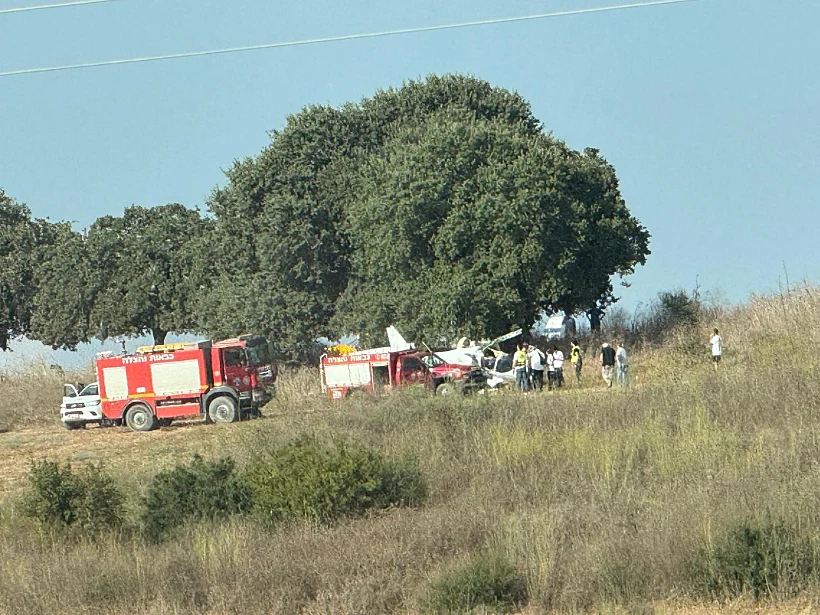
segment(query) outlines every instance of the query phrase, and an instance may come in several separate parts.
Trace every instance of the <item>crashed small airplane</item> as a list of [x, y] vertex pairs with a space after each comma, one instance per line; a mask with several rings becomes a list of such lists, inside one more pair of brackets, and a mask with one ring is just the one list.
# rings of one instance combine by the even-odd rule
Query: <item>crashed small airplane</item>
[[[450, 364], [462, 366], [481, 367], [487, 376], [486, 386], [492, 390], [505, 384], [514, 383], [515, 378], [510, 355], [500, 350], [497, 346], [502, 342], [510, 340], [522, 335], [523, 329], [518, 329], [491, 340], [474, 343], [466, 338], [461, 338], [455, 349], [443, 351], [436, 351], [433, 355]], [[487, 350], [494, 355], [494, 359], [487, 357]]]

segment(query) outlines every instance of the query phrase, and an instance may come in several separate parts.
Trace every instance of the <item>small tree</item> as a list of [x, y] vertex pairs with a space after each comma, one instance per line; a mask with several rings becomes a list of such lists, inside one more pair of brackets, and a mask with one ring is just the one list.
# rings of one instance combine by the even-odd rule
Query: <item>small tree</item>
[[414, 460], [389, 461], [359, 445], [342, 442], [334, 446], [324, 446], [315, 438], [305, 436], [256, 460], [246, 473], [246, 479], [253, 491], [254, 508], [264, 520], [271, 523], [303, 518], [327, 522], [346, 516], [358, 516], [371, 509], [380, 509], [395, 505], [414, 505], [419, 503], [426, 493], [421, 474]]
[[142, 526], [145, 533], [152, 540], [161, 540], [172, 530], [190, 520], [217, 520], [248, 511], [251, 503], [249, 489], [235, 472], [235, 463], [230, 457], [212, 461], [205, 461], [197, 454], [190, 464], [177, 466], [154, 477], [144, 502], [144, 509], [142, 515]]
[[29, 489], [24, 498], [24, 513], [46, 527], [60, 531], [71, 530], [87, 537], [93, 537], [105, 531], [119, 528], [123, 523], [123, 496], [113, 479], [104, 473], [100, 465], [91, 465], [76, 473], [69, 464], [62, 465], [57, 461], [44, 460], [33, 464], [29, 474]]
[[503, 557], [490, 554], [483, 554], [438, 580], [431, 588], [426, 600], [426, 607], [432, 613], [444, 615], [456, 613], [469, 613], [480, 606], [497, 613], [513, 612], [526, 603], [528, 596], [526, 581]]
[[666, 329], [671, 329], [682, 326], [689, 327], [693, 327], [698, 325], [700, 320], [701, 308], [700, 303], [697, 297], [691, 295], [684, 290], [678, 289], [679, 290], [660, 292], [659, 299], [658, 315]]

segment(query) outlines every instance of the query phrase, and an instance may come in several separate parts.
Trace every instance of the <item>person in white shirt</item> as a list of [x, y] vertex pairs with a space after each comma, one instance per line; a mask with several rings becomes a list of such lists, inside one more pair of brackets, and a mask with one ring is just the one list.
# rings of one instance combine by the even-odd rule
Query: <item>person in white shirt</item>
[[627, 353], [621, 341], [619, 342], [616, 353], [617, 381], [619, 385], [623, 387], [628, 385], [628, 358]]
[[532, 388], [537, 391], [541, 391], [543, 387], [544, 368], [545, 356], [543, 352], [533, 344], [529, 348], [529, 361], [530, 375], [532, 383]]
[[555, 372], [555, 381], [556, 387], [562, 387], [564, 382], [563, 373], [563, 368], [564, 356], [562, 351], [556, 347], [553, 347], [552, 355], [553, 357], [553, 364]]
[[713, 335], [710, 340], [711, 348], [712, 358], [716, 370], [721, 360], [722, 354], [722, 339], [717, 328], [713, 329]]
[[556, 375], [554, 364], [554, 355], [549, 348], [546, 355], [547, 367], [547, 384], [550, 391], [554, 388]]

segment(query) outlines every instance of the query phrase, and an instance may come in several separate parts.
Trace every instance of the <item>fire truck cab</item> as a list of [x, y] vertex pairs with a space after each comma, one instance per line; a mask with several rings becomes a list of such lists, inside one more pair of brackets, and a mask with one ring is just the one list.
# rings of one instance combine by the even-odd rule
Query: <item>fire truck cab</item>
[[96, 366], [103, 418], [109, 424], [125, 424], [135, 431], [148, 431], [177, 419], [203, 417], [207, 422], [227, 423], [259, 414], [259, 408], [273, 396], [277, 371], [266, 340], [260, 337], [244, 336], [218, 342], [191, 342], [141, 347], [132, 355], [113, 356], [110, 352], [98, 355]]

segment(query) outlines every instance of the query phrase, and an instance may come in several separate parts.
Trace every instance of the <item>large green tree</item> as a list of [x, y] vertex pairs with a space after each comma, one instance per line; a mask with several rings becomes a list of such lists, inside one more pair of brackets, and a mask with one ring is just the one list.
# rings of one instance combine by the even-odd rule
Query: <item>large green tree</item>
[[162, 344], [168, 332], [183, 333], [199, 329], [194, 304], [202, 285], [201, 240], [210, 223], [197, 212], [178, 203], [152, 208], [135, 206], [127, 208], [122, 216], [104, 216], [95, 221], [84, 238], [76, 233], [64, 238], [57, 247], [55, 257], [41, 269], [39, 290], [35, 298], [36, 312], [32, 328], [32, 336], [54, 347], [75, 348], [76, 344], [94, 337], [152, 335], [155, 344]]
[[450, 107], [469, 110], [476, 118], [502, 118], [537, 133], [538, 123], [531, 116], [528, 104], [519, 96], [470, 77], [435, 77], [378, 93], [371, 99], [337, 108], [314, 105], [289, 118], [284, 129], [271, 133], [271, 143], [258, 157], [237, 161], [227, 174], [227, 186], [215, 191], [208, 204], [216, 222], [210, 246], [221, 256], [210, 277], [214, 282], [203, 296], [200, 312], [206, 329], [226, 335], [250, 330], [265, 333], [291, 356], [305, 358], [316, 336], [340, 332], [333, 326], [338, 300], [350, 282], [351, 251], [347, 221], [349, 205], [357, 200], [363, 165], [408, 126], [424, 124], [431, 113]]
[[290, 118], [259, 157], [238, 161], [228, 173], [228, 185], [216, 191], [208, 204], [216, 222], [211, 242], [222, 258], [209, 277], [214, 283], [203, 296], [201, 313], [206, 329], [228, 333], [253, 330], [268, 334], [293, 356], [303, 356], [315, 336], [349, 331], [368, 335], [375, 344], [381, 341], [385, 325], [396, 324], [411, 338], [435, 340], [442, 336], [491, 334], [515, 325], [530, 325], [542, 309], [587, 310], [612, 294], [611, 276], [630, 274], [648, 255], [648, 233], [629, 213], [620, 194], [614, 169], [593, 149], [577, 152], [545, 132], [522, 96], [465, 76], [432, 77], [380, 92], [370, 99], [336, 108], [313, 106]]
[[648, 234], [627, 210], [618, 190], [614, 170], [592, 149], [581, 154], [524, 123], [498, 118], [478, 118], [467, 109], [450, 108], [429, 114], [423, 123], [414, 123], [399, 131], [360, 168], [357, 197], [348, 206], [345, 217], [351, 245], [351, 278], [335, 318], [345, 329], [380, 337], [385, 326], [392, 323], [415, 339], [486, 335], [533, 323], [542, 310], [563, 310], [569, 313], [594, 305], [601, 296], [611, 292], [611, 275], [628, 273], [647, 256]]
[[6, 350], [10, 339], [25, 335], [30, 330], [34, 304], [38, 268], [53, 255], [53, 245], [70, 232], [68, 224], [55, 224], [43, 219], [32, 219], [28, 208], [9, 197], [0, 188], [0, 350]]

